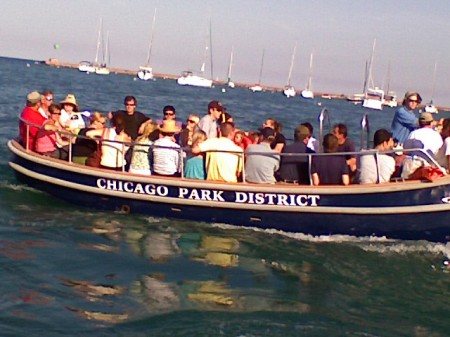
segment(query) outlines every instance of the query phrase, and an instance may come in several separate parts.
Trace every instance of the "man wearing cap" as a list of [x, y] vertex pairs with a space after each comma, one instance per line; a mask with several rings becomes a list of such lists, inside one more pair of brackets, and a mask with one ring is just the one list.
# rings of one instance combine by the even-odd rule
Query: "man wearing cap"
[[261, 130], [260, 139], [259, 144], [250, 145], [245, 152], [246, 156], [245, 169], [245, 178], [246, 182], [257, 183], [275, 183], [276, 181], [274, 174], [278, 170], [279, 166], [280, 157], [277, 152], [271, 149], [271, 143], [275, 138], [275, 132], [272, 128], [266, 127]]
[[[359, 184], [380, 183], [389, 182], [391, 177], [395, 171], [395, 165], [396, 165], [394, 157], [388, 154], [379, 153], [376, 157], [374, 153], [363, 155], [358, 158], [359, 164]], [[392, 134], [388, 131], [384, 129], [379, 129], [374, 134], [373, 140], [374, 142], [374, 149], [378, 151], [383, 151], [392, 150], [394, 145]]]
[[202, 152], [206, 152], [206, 160], [207, 180], [231, 182], [237, 182], [238, 177], [242, 171], [243, 163], [242, 152], [244, 150], [233, 142], [235, 130], [234, 123], [226, 122], [221, 124], [220, 125], [220, 137], [216, 138], [209, 138], [203, 142], [194, 145], [191, 150], [192, 154], [196, 155]]
[[435, 155], [443, 144], [442, 136], [437, 131], [433, 129], [434, 120], [432, 114], [427, 112], [422, 112], [419, 117], [419, 128], [413, 131], [409, 134], [408, 139], [413, 139], [421, 141], [423, 145], [423, 149], [426, 151], [431, 151]]
[[[280, 167], [279, 171], [280, 181], [285, 183], [300, 184], [310, 184], [308, 157], [306, 156], [284, 155], [281, 159]], [[284, 147], [282, 153], [285, 154], [301, 154], [314, 153], [314, 151], [307, 147], [308, 142], [311, 135], [308, 128], [304, 125], [298, 125], [294, 132], [294, 136], [295, 142]]]
[[[48, 131], [58, 131], [58, 127], [53, 124], [53, 121], [46, 118], [39, 112], [40, 105], [41, 105], [42, 96], [38, 91], [33, 91], [27, 95], [27, 101], [26, 106], [22, 112], [20, 117], [21, 119], [19, 123], [19, 132], [21, 140], [22, 145], [28, 149], [34, 151], [38, 132], [41, 126]], [[35, 125], [37, 126], [32, 126], [31, 124]]]
[[208, 105], [208, 114], [201, 118], [200, 122], [198, 124], [198, 128], [205, 132], [208, 138], [218, 138], [218, 121], [224, 109], [223, 104], [218, 101], [211, 101]]
[[421, 96], [417, 92], [409, 91], [405, 94], [402, 106], [396, 110], [391, 126], [393, 137], [398, 144], [402, 145], [408, 137], [411, 131], [415, 130], [418, 126], [418, 120], [414, 113], [414, 109], [416, 109], [422, 100]]

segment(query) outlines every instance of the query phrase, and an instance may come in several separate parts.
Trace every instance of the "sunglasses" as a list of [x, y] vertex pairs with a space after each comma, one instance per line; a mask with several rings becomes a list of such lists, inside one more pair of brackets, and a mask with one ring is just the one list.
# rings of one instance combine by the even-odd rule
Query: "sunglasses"
[[125, 106], [136, 106], [136, 104], [127, 104], [129, 103], [125, 104]]
[[417, 100], [413, 100], [409, 99], [409, 102], [418, 103], [420, 102]]
[[193, 120], [189, 120], [191, 119], [187, 120], [188, 123], [191, 123], [196, 124], [197, 122]]
[[61, 113], [50, 113], [53, 115], [61, 115]]
[[164, 115], [172, 116], [176, 114], [169, 112], [164, 112]]
[[46, 97], [46, 100], [49, 101], [53, 101], [53, 98], [49, 97]]

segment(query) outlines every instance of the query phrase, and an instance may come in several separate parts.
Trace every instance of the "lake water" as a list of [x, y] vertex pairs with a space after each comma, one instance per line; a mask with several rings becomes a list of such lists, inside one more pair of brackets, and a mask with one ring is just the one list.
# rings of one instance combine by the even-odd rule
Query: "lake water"
[[450, 257], [450, 246], [422, 241], [392, 241], [381, 238], [360, 238], [340, 236], [319, 237], [151, 217], [98, 212], [68, 204], [17, 182], [8, 164], [7, 140], [17, 135], [18, 120], [27, 92], [49, 88], [54, 91], [56, 100], [61, 100], [69, 93], [74, 93], [82, 109], [106, 111], [120, 109], [125, 95], [137, 96], [140, 111], [154, 118], [160, 118], [163, 105], [175, 105], [179, 119], [185, 120], [189, 113], [205, 114], [207, 103], [214, 98], [222, 101], [233, 116], [238, 127], [249, 130], [258, 128], [267, 117], [273, 116], [283, 122], [285, 135], [291, 139], [296, 125], [309, 120], [318, 132], [317, 118], [322, 108], [327, 107], [332, 124], [342, 122], [348, 125], [351, 137], [359, 145], [361, 117], [368, 113], [371, 132], [381, 127], [389, 128], [394, 111], [388, 108], [381, 112], [365, 110], [346, 101], [321, 99], [305, 100], [298, 97], [287, 99], [280, 93], [253, 93], [243, 88], [229, 89], [223, 94], [221, 88], [207, 89], [181, 87], [171, 80], [140, 82], [129, 76], [112, 74], [108, 76], [88, 75], [73, 69], [53, 68], [30, 61], [0, 58], [0, 143], [0, 336], [226, 336], [239, 337], [272, 336], [391, 336], [442, 337], [450, 335], [450, 271], [442, 262]]

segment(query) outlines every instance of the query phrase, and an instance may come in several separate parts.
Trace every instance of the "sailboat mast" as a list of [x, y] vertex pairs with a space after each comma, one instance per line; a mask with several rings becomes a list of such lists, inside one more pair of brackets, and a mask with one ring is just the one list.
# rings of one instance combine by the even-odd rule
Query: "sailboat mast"
[[101, 41], [102, 23], [102, 18], [100, 18], [99, 28], [98, 32], [97, 41], [96, 54], [94, 62], [96, 66], [98, 63], [99, 54]]
[[151, 36], [149, 45], [147, 58], [147, 62], [146, 64], [148, 68], [150, 65], [151, 57], [152, 53], [152, 49], [154, 34], [154, 30], [156, 18], [156, 15], [157, 9], [155, 8], [152, 24], [151, 32]]
[[376, 43], [376, 39], [374, 39], [372, 51], [370, 60], [368, 74], [369, 72], [368, 83], [369, 87], [373, 88], [374, 86], [373, 75], [372, 71], [374, 55]]
[[310, 56], [309, 73], [308, 77], [307, 90], [311, 90], [312, 82], [312, 77], [313, 61], [313, 52], [311, 52]]
[[214, 80], [213, 69], [213, 57], [212, 40], [212, 25], [211, 20], [210, 18], [209, 29], [209, 37], [210, 55], [210, 64], [211, 76], [211, 80]]
[[291, 77], [293, 69], [294, 61], [296, 52], [297, 44], [297, 42], [294, 47], [293, 54], [292, 54], [290, 66], [289, 71], [287, 85], [290, 86], [291, 86]]
[[258, 84], [261, 84], [262, 79], [263, 65], [264, 63], [265, 49], [263, 49], [262, 57], [261, 62], [261, 66], [260, 71]]
[[228, 71], [227, 78], [227, 82], [230, 82], [231, 80], [232, 67], [233, 61], [233, 57], [234, 47], [233, 45], [231, 50], [230, 57]]
[[435, 87], [436, 78], [437, 66], [437, 62], [436, 60], [434, 67], [433, 79], [431, 95], [431, 102], [433, 102]]

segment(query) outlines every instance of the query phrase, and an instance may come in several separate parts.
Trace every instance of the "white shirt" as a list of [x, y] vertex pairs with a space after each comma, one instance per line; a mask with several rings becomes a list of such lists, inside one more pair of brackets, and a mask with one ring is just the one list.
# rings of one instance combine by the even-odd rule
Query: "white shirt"
[[359, 180], [360, 184], [377, 183], [378, 173], [379, 169], [380, 183], [389, 182], [391, 177], [395, 170], [395, 159], [389, 155], [383, 154], [378, 154], [378, 167], [375, 158], [375, 154], [367, 154], [359, 157], [359, 171], [360, 169]]
[[438, 163], [443, 167], [447, 169], [449, 169], [449, 163], [448, 158], [450, 155], [450, 137], [447, 137], [444, 141], [443, 145], [442, 146], [438, 151], [435, 156]]
[[408, 139], [414, 139], [419, 140], [423, 143], [424, 147], [423, 148], [425, 151], [430, 150], [434, 154], [436, 154], [443, 144], [442, 136], [438, 132], [431, 128], [424, 127], [415, 130], [410, 133]]

